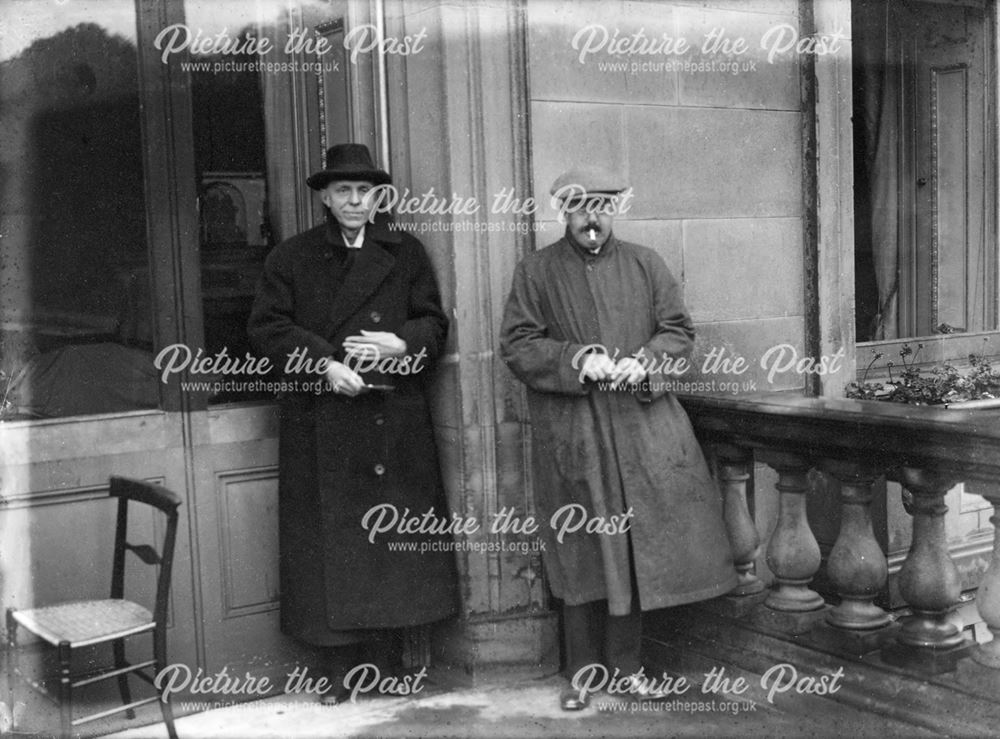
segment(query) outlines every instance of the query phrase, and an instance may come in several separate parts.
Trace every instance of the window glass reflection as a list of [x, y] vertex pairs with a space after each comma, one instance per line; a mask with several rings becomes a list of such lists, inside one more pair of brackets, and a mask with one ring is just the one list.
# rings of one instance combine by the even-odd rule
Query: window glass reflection
[[4, 29], [0, 58], [0, 166], [4, 174], [0, 194], [0, 219], [4, 224], [0, 270], [0, 383], [3, 419], [44, 418], [158, 407], [160, 385], [152, 363], [153, 342], [140, 125], [135, 9], [131, 0], [61, 4], [8, 0], [0, 10], [0, 24]]
[[[196, 54], [191, 57], [200, 64], [191, 74], [196, 178], [199, 206], [199, 235], [202, 270], [202, 293], [206, 355], [244, 357], [251, 350], [245, 328], [265, 255], [276, 240], [268, 213], [268, 180], [263, 89], [258, 57], [253, 51], [267, 29], [284, 17], [285, 5], [279, 2], [209, 2], [189, 0], [185, 6], [187, 33], [200, 38], [226, 38], [243, 53]], [[213, 403], [270, 398], [272, 394], [263, 390], [251, 391], [234, 382], [209, 397]]]

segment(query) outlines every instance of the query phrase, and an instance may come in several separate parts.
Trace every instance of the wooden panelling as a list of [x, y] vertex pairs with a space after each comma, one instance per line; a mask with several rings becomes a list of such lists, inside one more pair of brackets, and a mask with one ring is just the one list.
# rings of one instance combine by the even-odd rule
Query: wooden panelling
[[[105, 447], [109, 453], [126, 454], [152, 449], [164, 449], [167, 445], [167, 414], [159, 411], [138, 411], [124, 414], [105, 414], [39, 421], [13, 421], [0, 424], [0, 446], [4, 465], [32, 464], [92, 456], [96, 446]], [[5, 478], [0, 481], [5, 496], [15, 482]]]
[[[901, 140], [898, 168], [900, 185], [900, 288], [899, 337], [931, 336], [943, 322], [963, 333], [995, 330], [997, 297], [995, 223], [995, 91], [988, 82], [994, 32], [981, 9], [916, 1], [895, 6], [893, 21], [902, 51], [901, 113], [898, 124]], [[964, 354], [956, 347], [950, 359]]]
[[196, 546], [192, 548], [201, 596], [200, 626], [203, 630], [205, 649], [202, 664], [213, 672], [225, 666], [232, 672], [250, 671], [255, 675], [269, 675], [279, 681], [298, 664], [307, 663], [316, 655], [280, 632], [278, 525], [278, 482], [277, 407], [267, 404], [242, 404], [213, 407], [209, 412], [192, 414], [192, 434], [200, 442], [194, 447], [195, 529]]
[[932, 255], [932, 290], [931, 325], [936, 326], [943, 321], [953, 326], [969, 327], [969, 299], [968, 270], [970, 250], [968, 222], [969, 210], [969, 118], [967, 104], [969, 74], [967, 64], [954, 67], [930, 69], [931, 78], [934, 185], [934, 220], [931, 249]]
[[216, 501], [220, 508], [218, 533], [220, 541], [223, 605], [223, 618], [232, 618], [278, 608], [279, 589], [278, 566], [278, 474], [276, 466], [234, 471], [217, 474]]

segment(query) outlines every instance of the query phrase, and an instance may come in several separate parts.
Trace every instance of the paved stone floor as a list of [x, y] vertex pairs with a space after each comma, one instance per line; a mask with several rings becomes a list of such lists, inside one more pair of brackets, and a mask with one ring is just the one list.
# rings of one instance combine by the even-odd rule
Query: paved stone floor
[[[557, 707], [557, 696], [563, 680], [552, 677], [543, 679], [516, 679], [473, 688], [430, 688], [414, 698], [361, 698], [357, 703], [324, 707], [304, 696], [284, 696], [185, 716], [176, 722], [180, 739], [207, 737], [222, 739], [353, 737], [467, 737], [474, 738], [505, 737], [524, 739], [535, 737], [660, 737], [683, 736], [712, 737], [915, 737], [932, 735], [915, 728], [870, 714], [864, 714], [831, 701], [787, 701], [770, 704], [760, 695], [715, 698], [714, 705], [700, 694], [697, 699], [677, 698], [678, 703], [640, 704], [601, 693], [588, 710], [566, 714]], [[161, 739], [168, 736], [162, 723], [106, 735], [118, 739]]]

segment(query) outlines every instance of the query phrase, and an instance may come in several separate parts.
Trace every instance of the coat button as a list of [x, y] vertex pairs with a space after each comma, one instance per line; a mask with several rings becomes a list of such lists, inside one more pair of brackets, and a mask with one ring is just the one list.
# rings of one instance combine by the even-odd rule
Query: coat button
[[384, 465], [380, 464], [375, 464], [374, 471], [377, 476], [381, 476], [385, 473], [385, 469]]
[[381, 314], [377, 311], [372, 311], [370, 315], [370, 319], [375, 323], [379, 323], [381, 320]]
[[375, 423], [378, 427], [384, 425], [385, 421], [384, 417], [378, 415], [375, 419]]

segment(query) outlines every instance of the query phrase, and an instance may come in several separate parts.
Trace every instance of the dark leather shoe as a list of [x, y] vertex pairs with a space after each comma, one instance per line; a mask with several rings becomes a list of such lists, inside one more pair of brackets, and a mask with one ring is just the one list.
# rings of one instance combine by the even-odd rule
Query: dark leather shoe
[[586, 709], [589, 705], [590, 699], [590, 694], [585, 692], [581, 697], [580, 691], [572, 688], [566, 688], [561, 692], [559, 700], [561, 709], [565, 711], [577, 711]]

